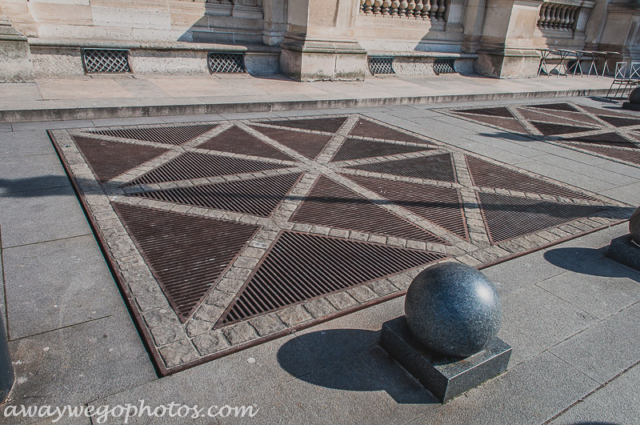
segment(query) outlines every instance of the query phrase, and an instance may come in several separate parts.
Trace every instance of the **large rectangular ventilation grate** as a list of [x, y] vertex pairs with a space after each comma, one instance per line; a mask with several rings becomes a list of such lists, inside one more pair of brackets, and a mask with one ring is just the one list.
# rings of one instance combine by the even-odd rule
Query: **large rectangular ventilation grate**
[[434, 71], [436, 75], [445, 74], [449, 74], [456, 73], [454, 65], [454, 59], [435, 59], [433, 67], [434, 67]]
[[210, 73], [245, 73], [246, 71], [243, 54], [219, 53], [212, 52], [209, 53], [208, 62]]
[[395, 74], [395, 71], [393, 67], [393, 63], [394, 57], [368, 57], [370, 72], [375, 75], [378, 74]]
[[128, 60], [128, 50], [114, 49], [82, 49], [82, 56], [86, 74], [101, 73], [126, 73], [131, 72], [130, 66]]

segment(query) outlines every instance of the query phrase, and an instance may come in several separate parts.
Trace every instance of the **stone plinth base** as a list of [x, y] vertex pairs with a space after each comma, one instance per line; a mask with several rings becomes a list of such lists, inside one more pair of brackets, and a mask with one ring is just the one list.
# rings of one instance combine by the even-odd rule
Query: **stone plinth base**
[[622, 106], [623, 109], [633, 110], [636, 111], [640, 111], [640, 104], [637, 104], [629, 102], [624, 102]]
[[475, 69], [479, 74], [490, 77], [499, 78], [529, 78], [536, 77], [540, 61], [540, 56], [535, 51], [512, 49], [492, 49], [488, 50], [478, 50], [478, 58], [475, 63]]
[[281, 45], [280, 66], [281, 71], [289, 77], [299, 81], [320, 81], [324, 80], [337, 81], [343, 81], [364, 80], [367, 71], [367, 53], [358, 43], [347, 41], [333, 41], [311, 40], [307, 39], [303, 36], [299, 36], [288, 34]]
[[0, 14], [0, 82], [20, 82], [32, 80], [32, 69], [29, 46], [27, 42], [27, 38], [12, 27], [10, 22]]
[[640, 271], [640, 247], [633, 242], [630, 235], [625, 235], [612, 240], [610, 244], [608, 255], [610, 258], [624, 265]]
[[383, 323], [380, 345], [388, 353], [433, 394], [444, 403], [474, 387], [506, 371], [512, 348], [497, 337], [488, 348], [470, 357], [462, 359], [445, 357], [431, 353], [413, 337], [409, 330], [405, 316]]

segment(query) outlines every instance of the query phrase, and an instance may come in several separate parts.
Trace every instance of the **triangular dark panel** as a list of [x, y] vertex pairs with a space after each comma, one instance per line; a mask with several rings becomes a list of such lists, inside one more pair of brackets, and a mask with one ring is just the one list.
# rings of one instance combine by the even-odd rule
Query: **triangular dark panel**
[[510, 119], [498, 117], [491, 117], [475, 115], [466, 118], [486, 124], [492, 125], [511, 132], [515, 132], [519, 133], [530, 134], [523, 125], [515, 119]]
[[283, 165], [251, 160], [226, 157], [191, 152], [187, 152], [179, 156], [136, 179], [127, 184], [129, 185], [155, 183], [203, 178], [246, 173], [252, 173], [261, 171], [285, 168]]
[[496, 188], [525, 192], [570, 198], [596, 200], [591, 197], [554, 184], [543, 181], [508, 169], [481, 159], [470, 156], [466, 156], [468, 167], [472, 180], [473, 184], [479, 187]]
[[303, 173], [279, 175], [247, 180], [233, 181], [207, 185], [135, 193], [128, 195], [163, 201], [243, 213], [264, 217], [270, 216], [298, 180]]
[[375, 204], [352, 190], [325, 177], [321, 175], [289, 221], [335, 228], [428, 242], [447, 243], [436, 236], [396, 215], [382, 207]]
[[455, 182], [456, 180], [451, 154], [445, 153], [431, 156], [408, 159], [388, 161], [362, 165], [353, 166], [348, 168], [392, 175], [450, 182]]
[[125, 138], [151, 142], [175, 145], [180, 145], [187, 142], [216, 127], [217, 125], [204, 124], [202, 125], [194, 125], [170, 127], [148, 128], [132, 128], [112, 130], [92, 130], [91, 133], [115, 137]]
[[558, 124], [546, 123], [531, 121], [531, 124], [535, 126], [544, 136], [548, 136], [582, 132], [596, 130], [592, 127], [587, 127], [571, 126]]
[[346, 117], [341, 117], [337, 118], [330, 118], [308, 119], [280, 120], [282, 121], [267, 121], [263, 123], [266, 124], [306, 130], [319, 131], [334, 133], [338, 131], [347, 119]]
[[324, 296], [420, 266], [425, 266], [445, 258], [443, 254], [428, 252], [323, 236], [285, 231], [281, 234], [263, 262], [247, 284], [241, 289], [236, 299], [215, 327], [220, 327], [316, 298]]
[[258, 139], [239, 128], [234, 126], [203, 143], [197, 146], [197, 148], [214, 150], [238, 154], [270, 158], [275, 159], [291, 161], [293, 159], [283, 153]]
[[506, 240], [532, 233], [563, 224], [577, 219], [591, 216], [605, 209], [605, 207], [564, 204], [495, 194], [479, 193], [481, 209], [484, 215], [490, 238], [495, 244]]
[[505, 107], [495, 107], [493, 108], [480, 108], [459, 110], [456, 112], [460, 112], [468, 114], [490, 116], [508, 118], [514, 118], [511, 112]]
[[359, 119], [353, 129], [351, 130], [350, 135], [354, 136], [367, 137], [371, 138], [391, 140], [424, 144], [428, 144], [427, 141], [376, 123], [365, 119]]
[[381, 142], [377, 142], [358, 139], [354, 139], [348, 138], [343, 144], [333, 157], [332, 162], [384, 156], [393, 155], [429, 150], [427, 148], [421, 147], [394, 144]]
[[461, 197], [458, 189], [427, 185], [352, 175], [343, 175], [358, 184], [376, 193], [385, 199], [408, 210], [417, 215], [437, 225], [463, 239], [468, 240], [468, 234]]
[[640, 125], [640, 120], [631, 118], [628, 118], [609, 116], [600, 115], [597, 117], [603, 120], [616, 127], [624, 127], [631, 126]]
[[621, 112], [616, 111], [620, 109], [617, 106], [616, 109], [607, 108], [605, 109], [586, 106], [581, 105], [581, 108], [595, 115], [601, 115], [614, 116], [624, 118], [639, 118], [640, 116], [637, 114], [632, 114]]
[[612, 148], [600, 146], [593, 146], [575, 145], [576, 147], [605, 156], [640, 165], [640, 151], [634, 151], [619, 149]]
[[[575, 112], [552, 110], [538, 110], [536, 111], [543, 115], [556, 117], [571, 120], [574, 125], [594, 125], [600, 127], [603, 125], [594, 118], [584, 113], [580, 112]], [[546, 121], [543, 118], [542, 121]]]
[[72, 136], [77, 147], [84, 157], [99, 182], [104, 183], [127, 171], [136, 167], [160, 155], [165, 153], [168, 149], [138, 145], [106, 141], [79, 136]]
[[638, 149], [640, 146], [637, 146], [618, 134], [613, 132], [610, 133], [600, 134], [580, 137], [570, 138], [561, 141], [569, 141], [585, 143], [604, 145], [616, 146], [623, 147], [634, 148]]
[[276, 141], [306, 157], [310, 159], [315, 159], [324, 149], [331, 139], [331, 136], [309, 133], [271, 128], [258, 126], [253, 126], [253, 128], [271, 139]]
[[242, 250], [261, 227], [257, 226], [198, 217], [173, 212], [123, 204], [113, 203], [113, 207], [147, 263], [179, 318], [184, 323], [200, 304], [209, 291], [223, 274], [234, 259]]
[[527, 107], [550, 110], [566, 111], [571, 112], [575, 112], [578, 110], [571, 105], [567, 103], [554, 103], [552, 104], [539, 104], [527, 105]]
[[566, 119], [562, 117], [555, 116], [554, 112], [549, 111], [550, 113], [548, 114], [536, 111], [534, 111], [522, 108], [519, 108], [518, 111], [522, 116], [524, 118], [531, 121], [539, 121], [555, 123], [560, 124], [577, 125], [580, 123]]

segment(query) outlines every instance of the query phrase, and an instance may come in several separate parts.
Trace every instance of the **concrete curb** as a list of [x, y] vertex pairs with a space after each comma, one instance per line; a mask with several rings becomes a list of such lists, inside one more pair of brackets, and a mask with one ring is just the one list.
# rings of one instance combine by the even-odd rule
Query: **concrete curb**
[[22, 122], [86, 120], [109, 118], [151, 117], [181, 115], [198, 115], [228, 113], [264, 112], [298, 110], [329, 109], [357, 108], [402, 105], [413, 105], [463, 102], [560, 97], [591, 96], [601, 96], [606, 94], [607, 89], [579, 90], [544, 91], [501, 93], [445, 95], [406, 97], [371, 98], [320, 100], [300, 100], [276, 102], [253, 102], [243, 103], [239, 102], [204, 104], [129, 106], [89, 107], [46, 109], [21, 109], [0, 111], [0, 122]]

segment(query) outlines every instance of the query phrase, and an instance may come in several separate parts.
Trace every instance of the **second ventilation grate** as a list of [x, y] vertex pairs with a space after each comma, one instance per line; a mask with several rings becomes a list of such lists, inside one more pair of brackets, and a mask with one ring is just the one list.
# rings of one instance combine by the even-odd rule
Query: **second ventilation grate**
[[244, 54], [240, 53], [239, 54], [231, 53], [222, 53], [210, 52], [208, 58], [208, 65], [211, 73], [245, 73], [246, 71], [244, 60]]
[[131, 72], [128, 58], [129, 54], [129, 50], [115, 49], [82, 49], [82, 55], [84, 67], [87, 74], [102, 73], [126, 73]]

